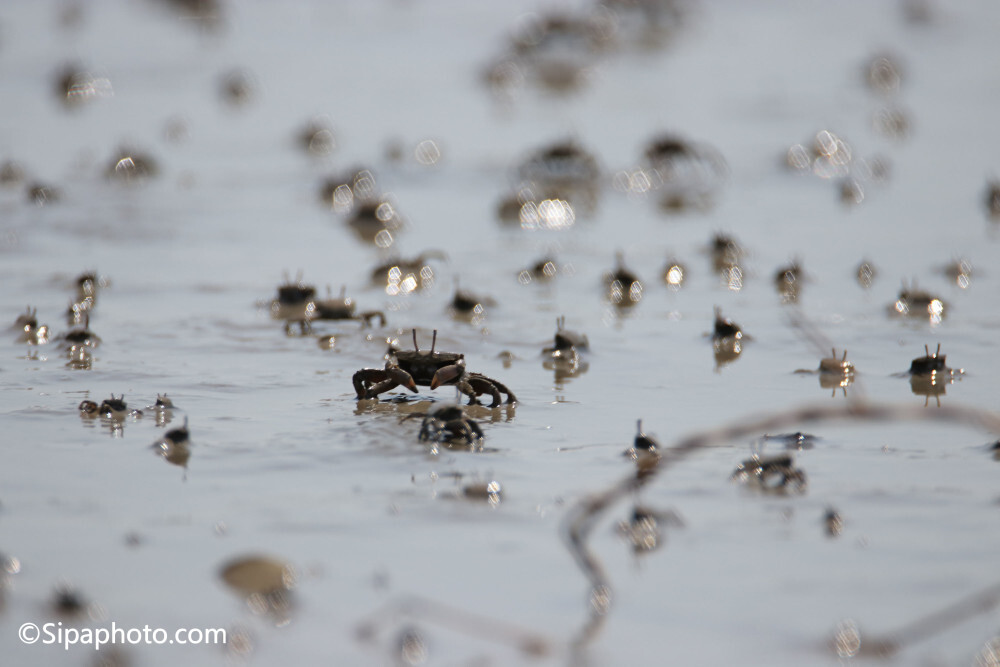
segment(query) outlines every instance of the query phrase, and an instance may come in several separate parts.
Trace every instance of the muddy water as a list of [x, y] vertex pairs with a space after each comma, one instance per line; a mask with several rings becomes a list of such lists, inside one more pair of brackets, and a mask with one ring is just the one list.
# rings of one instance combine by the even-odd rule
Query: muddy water
[[[603, 621], [588, 632], [590, 583], [564, 541], [567, 515], [636, 471], [627, 457], [638, 418], [663, 447], [687, 435], [810, 406], [838, 409], [857, 399], [944, 418], [950, 408], [997, 408], [997, 229], [987, 216], [983, 192], [997, 168], [993, 127], [1000, 94], [991, 77], [998, 9], [988, 2], [930, 8], [915, 20], [915, 3], [779, 3], [764, 10], [721, 1], [687, 6], [682, 29], [573, 56], [593, 69], [572, 92], [545, 90], [530, 73], [511, 89], [491, 91], [482, 76], [532, 3], [382, 2], [223, 5], [218, 22], [178, 16], [173, 4], [94, 3], [11, 3], [0, 9], [0, 158], [18, 161], [26, 179], [3, 188], [0, 313], [11, 324], [29, 303], [55, 335], [64, 333], [76, 276], [92, 270], [103, 280], [89, 326], [102, 339], [87, 369], [72, 368], [58, 342], [28, 347], [12, 329], [0, 344], [0, 403], [5, 434], [0, 510], [0, 551], [20, 562], [3, 589], [0, 636], [6, 664], [88, 664], [98, 656], [90, 647], [25, 646], [15, 635], [24, 621], [94, 627], [228, 628], [230, 646], [125, 646], [120, 654], [138, 664], [410, 663], [445, 664], [836, 664], [828, 642], [839, 627], [859, 627], [863, 644], [995, 584], [998, 517], [992, 433], [969, 420], [930, 422], [890, 416], [878, 422], [786, 420], [775, 427], [815, 434], [815, 445], [794, 455], [809, 484], [803, 493], [761, 493], [729, 479], [762, 432], [713, 442], [613, 501], [596, 519], [586, 542], [614, 595]], [[400, 418], [454, 399], [454, 389], [422, 387], [411, 403], [358, 401], [350, 379], [358, 368], [382, 368], [387, 338], [407, 349], [414, 326], [424, 348], [437, 328], [439, 350], [464, 352], [469, 369], [498, 379], [517, 393], [517, 409], [477, 410], [484, 451], [435, 447], [416, 439], [421, 420]], [[569, 137], [592, 153], [600, 166], [592, 206], [550, 230], [500, 222], [496, 210], [515, 184], [514, 172], [534, 151]], [[664, 211], [656, 192], [622, 191], [651, 139], [667, 131], [724, 156], [726, 172], [691, 209]], [[387, 249], [363, 241], [318, 197], [324, 178], [368, 166], [404, 220]], [[359, 322], [314, 322], [312, 335], [289, 335], [268, 310], [279, 285], [298, 274], [322, 294], [345, 287], [362, 310], [385, 310], [388, 326], [363, 330]], [[899, 664], [969, 664], [985, 658], [999, 618], [993, 608], [939, 633], [940, 621], [900, 635]], [[261, 553], [283, 560], [298, 573], [289, 610], [255, 613], [218, 574], [230, 558]], [[848, 143], [864, 201], [844, 202], [838, 169], [820, 160], [812, 174], [787, 168], [786, 152], [826, 130]], [[370, 269], [393, 254], [412, 256], [430, 248], [444, 252], [426, 289], [395, 295], [370, 282]], [[940, 342], [948, 364], [967, 373], [940, 393], [915, 393], [901, 371]], [[579, 373], [565, 378], [543, 364], [559, 316], [590, 339]], [[942, 322], [888, 315], [902, 286], [915, 283], [946, 303]], [[645, 285], [639, 304], [618, 310], [606, 298], [603, 275], [614, 269], [616, 252]], [[710, 340], [716, 305], [750, 336], [738, 357], [719, 366]], [[92, 97], [69, 107], [56, 95], [56, 72], [75, 61], [100, 80]], [[844, 392], [796, 369], [815, 369], [833, 346], [846, 350], [858, 373]], [[656, 548], [639, 553], [618, 528], [638, 503], [660, 517]], [[123, 143], [156, 159], [157, 174], [123, 183], [104, 176]], [[738, 286], [717, 274], [707, 248], [718, 233], [733, 235], [744, 248]], [[145, 413], [117, 424], [79, 417], [77, 405], [115, 394]], [[327, 116], [336, 147], [327, 155], [309, 155], [295, 135], [319, 114]], [[456, 284], [489, 299], [484, 318], [463, 322], [447, 310]], [[190, 457], [171, 465], [151, 446], [187, 419]], [[806, 274], [797, 304], [782, 303], [772, 275], [795, 259]], [[61, 581], [74, 586], [90, 605], [80, 617], [57, 617], [50, 606]], [[899, 65], [899, 89], [866, 83], [867, 65], [886, 53]], [[549, 254], [560, 271], [551, 282], [518, 280], [520, 272]], [[237, 69], [247, 75], [249, 99], [236, 104], [219, 89]], [[503, 489], [498, 505], [465, 494], [465, 488], [496, 480]], [[964, 289], [941, 268], [961, 257], [975, 267]], [[28, 183], [58, 188], [60, 198], [41, 207], [28, 200]], [[669, 257], [687, 268], [680, 290], [659, 280]], [[163, 392], [178, 406], [164, 427], [149, 406]], [[886, 108], [906, 114], [894, 134], [872, 122]], [[831, 537], [823, 524], [828, 507], [839, 511], [844, 529]], [[867, 289], [854, 276], [865, 258], [879, 271]]]

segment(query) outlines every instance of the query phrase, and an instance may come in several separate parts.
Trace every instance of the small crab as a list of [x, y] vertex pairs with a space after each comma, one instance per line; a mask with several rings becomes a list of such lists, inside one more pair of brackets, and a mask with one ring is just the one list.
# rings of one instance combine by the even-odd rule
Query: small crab
[[82, 348], [88, 348], [92, 349], [98, 347], [101, 342], [101, 338], [89, 330], [89, 316], [85, 313], [82, 323], [63, 334], [60, 338], [64, 348], [68, 350], [71, 354]]
[[627, 449], [623, 453], [624, 456], [635, 461], [640, 471], [646, 470], [650, 470], [656, 466], [660, 459], [660, 446], [657, 441], [643, 432], [642, 425], [642, 419], [637, 420], [637, 431], [634, 440], [633, 446]]
[[447, 256], [444, 252], [436, 250], [429, 250], [411, 258], [402, 258], [398, 257], [385, 262], [373, 269], [371, 273], [371, 282], [384, 288], [387, 294], [392, 295], [406, 293], [432, 285], [434, 281], [434, 269], [429, 265], [430, 260], [447, 260]]
[[614, 305], [623, 308], [632, 307], [642, 299], [643, 286], [639, 278], [624, 266], [623, 254], [619, 251], [616, 255], [616, 266], [612, 271], [604, 275], [607, 299]]
[[381, 311], [370, 311], [356, 312], [356, 303], [350, 298], [346, 297], [346, 287], [342, 287], [339, 298], [335, 298], [328, 295], [328, 299], [314, 299], [311, 303], [311, 307], [307, 305], [307, 313], [311, 319], [322, 320], [357, 320], [362, 322], [363, 326], [370, 326], [372, 320], [379, 319], [379, 326], [384, 326], [386, 321], [385, 314]]
[[180, 427], [167, 431], [164, 436], [153, 444], [152, 448], [167, 461], [172, 464], [185, 467], [190, 457], [190, 437], [187, 419], [185, 416], [184, 424]]
[[556, 277], [560, 270], [556, 260], [554, 257], [546, 255], [534, 262], [532, 265], [521, 270], [518, 275], [518, 279], [519, 283], [526, 285], [533, 281], [544, 282], [549, 281]]
[[317, 117], [310, 120], [296, 135], [296, 143], [305, 151], [317, 157], [322, 157], [330, 154], [336, 148], [336, 140], [327, 118], [323, 117]]
[[931, 324], [939, 324], [945, 315], [945, 302], [939, 298], [914, 286], [908, 287], [904, 285], [894, 303], [889, 306], [889, 314], [910, 317], [929, 317]]
[[799, 493], [804, 493], [807, 485], [806, 475], [802, 470], [794, 466], [794, 458], [791, 453], [783, 453], [771, 456], [760, 456], [756, 454], [740, 463], [731, 475], [731, 479], [750, 485], [760, 491], [767, 493], [787, 494], [792, 492]]
[[359, 239], [376, 245], [382, 248], [388, 248], [393, 243], [393, 233], [405, 225], [404, 221], [391, 202], [384, 200], [365, 201], [357, 206], [352, 216], [347, 223]]
[[795, 303], [798, 299], [804, 278], [802, 269], [798, 261], [794, 261], [789, 264], [778, 269], [775, 274], [774, 279], [775, 286], [782, 298], [783, 303]]
[[940, 342], [933, 354], [929, 352], [929, 346], [925, 345], [925, 356], [912, 359], [910, 368], [908, 372], [911, 376], [922, 375], [931, 375], [940, 373], [951, 375], [957, 373], [962, 374], [964, 371], [960, 369], [956, 370], [951, 369], [946, 366], [946, 355], [940, 354]]
[[506, 394], [508, 406], [516, 404], [516, 397], [504, 384], [478, 373], [469, 373], [465, 367], [464, 353], [436, 352], [437, 329], [433, 333], [431, 350], [419, 350], [415, 328], [413, 332], [414, 351], [390, 349], [390, 356], [384, 369], [362, 369], [355, 373], [352, 380], [359, 399], [371, 399], [398, 386], [403, 386], [416, 393], [416, 386], [428, 386], [433, 389], [443, 385], [454, 385], [462, 393], [469, 397], [469, 405], [478, 403], [478, 396], [486, 394], [494, 397], [490, 407], [498, 407], [501, 402], [501, 393]]
[[795, 450], [812, 449], [819, 438], [813, 435], [799, 431], [793, 433], [773, 434], [775, 435], [768, 434], [762, 435], [759, 442], [779, 442], [785, 445], [786, 450]]
[[661, 511], [642, 506], [636, 504], [629, 519], [620, 521], [617, 527], [617, 532], [630, 543], [635, 554], [647, 553], [660, 547], [663, 541], [662, 534], [662, 528], [668, 525], [678, 527], [683, 527], [684, 523], [680, 516], [671, 510]]
[[912, 359], [909, 371], [903, 375], [909, 375], [912, 393], [925, 396], [925, 407], [928, 403], [930, 397], [934, 397], [940, 406], [940, 396], [946, 393], [946, 385], [954, 383], [956, 377], [961, 377], [964, 373], [964, 369], [953, 369], [946, 366], [946, 355], [940, 354], [940, 345], [939, 343], [934, 354], [930, 353], [929, 346], [925, 345], [925, 356]]
[[557, 328], [552, 347], [543, 348], [542, 353], [546, 358], [542, 366], [555, 372], [557, 387], [566, 380], [577, 376], [587, 371], [590, 365], [581, 359], [581, 352], [589, 351], [589, 343], [585, 335], [565, 329], [565, 316], [560, 316], [557, 320]]
[[494, 306], [496, 302], [492, 298], [480, 296], [460, 288], [456, 283], [456, 288], [449, 306], [450, 311], [454, 319], [462, 321], [468, 321], [474, 324], [479, 324], [485, 318], [488, 307]]
[[722, 154], [708, 145], [694, 143], [673, 134], [664, 134], [652, 140], [644, 152], [644, 165], [647, 169], [647, 177], [662, 193], [660, 199], [661, 208], [667, 212], [694, 209], [707, 209], [711, 207], [716, 193], [728, 174], [728, 168]]
[[556, 359], [567, 359], [576, 360], [579, 352], [589, 350], [589, 343], [586, 335], [565, 329], [565, 316], [561, 316], [556, 320], [557, 326], [557, 330], [554, 337], [553, 347], [548, 347], [543, 349], [542, 353]]
[[831, 357], [826, 357], [820, 360], [820, 364], [817, 370], [799, 369], [794, 372], [800, 374], [818, 374], [821, 387], [825, 389], [832, 389], [835, 395], [837, 388], [841, 388], [846, 396], [846, 387], [854, 382], [855, 369], [853, 363], [847, 360], [847, 353], [846, 349], [839, 358], [835, 348], [831, 348]]
[[159, 170], [156, 161], [150, 155], [138, 152], [128, 147], [121, 147], [108, 163], [105, 169], [105, 177], [109, 180], [121, 183], [140, 183], [157, 174]]
[[[103, 417], [115, 420], [123, 420], [128, 414], [128, 410], [126, 402], [124, 400], [124, 393], [117, 398], [112, 394], [110, 399], [104, 399], [98, 409], [98, 413]], [[84, 407], [81, 403], [81, 409]]]
[[463, 406], [458, 404], [439, 407], [428, 414], [424, 417], [419, 434], [419, 439], [423, 441], [442, 442], [460, 442], [470, 445], [476, 445], [481, 443], [483, 439], [483, 432], [476, 421], [468, 417]]
[[276, 298], [271, 301], [270, 308], [272, 318], [286, 320], [286, 333], [293, 323], [298, 323], [303, 333], [309, 330], [308, 324], [310, 305], [315, 298], [316, 290], [315, 286], [304, 284], [300, 273], [293, 282], [287, 275], [284, 283], [278, 286]]
[[49, 342], [49, 329], [47, 325], [39, 325], [37, 319], [36, 310], [29, 306], [24, 313], [17, 317], [14, 326], [20, 333], [17, 339], [17, 343], [26, 343], [30, 345], [40, 345]]

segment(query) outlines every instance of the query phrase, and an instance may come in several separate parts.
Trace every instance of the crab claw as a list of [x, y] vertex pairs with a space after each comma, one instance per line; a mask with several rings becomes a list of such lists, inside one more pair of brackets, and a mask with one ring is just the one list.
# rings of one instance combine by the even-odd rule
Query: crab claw
[[464, 370], [460, 365], [454, 364], [439, 369], [432, 378], [430, 386], [432, 390], [440, 386], [454, 382], [463, 375]]
[[387, 372], [389, 378], [399, 384], [397, 385], [403, 386], [415, 393], [417, 392], [417, 389], [415, 381], [409, 373], [403, 370], [396, 368], [398, 369], [389, 369]]

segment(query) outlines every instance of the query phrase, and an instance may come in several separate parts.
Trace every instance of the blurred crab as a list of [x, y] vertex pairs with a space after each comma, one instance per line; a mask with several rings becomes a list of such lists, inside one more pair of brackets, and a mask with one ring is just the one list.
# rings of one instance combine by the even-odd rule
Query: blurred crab
[[419, 433], [420, 441], [445, 442], [459, 442], [470, 445], [476, 445], [482, 442], [484, 435], [478, 423], [467, 415], [465, 408], [459, 404], [453, 404], [440, 407], [425, 415]]

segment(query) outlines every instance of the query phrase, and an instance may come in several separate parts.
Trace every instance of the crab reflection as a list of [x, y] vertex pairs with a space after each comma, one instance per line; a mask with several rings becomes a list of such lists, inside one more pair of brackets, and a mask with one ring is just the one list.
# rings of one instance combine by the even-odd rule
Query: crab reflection
[[[421, 417], [433, 411], [434, 407], [440, 405], [437, 401], [426, 399], [415, 400], [406, 395], [397, 395], [384, 399], [359, 399], [353, 413], [357, 416], [374, 414], [389, 415], [397, 415], [403, 420]], [[482, 423], [490, 423], [509, 422], [514, 418], [516, 411], [516, 404], [505, 403], [497, 407], [492, 408], [482, 404], [464, 405], [466, 415]]]

